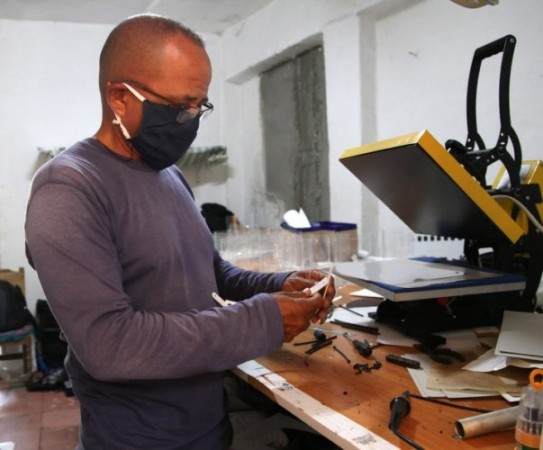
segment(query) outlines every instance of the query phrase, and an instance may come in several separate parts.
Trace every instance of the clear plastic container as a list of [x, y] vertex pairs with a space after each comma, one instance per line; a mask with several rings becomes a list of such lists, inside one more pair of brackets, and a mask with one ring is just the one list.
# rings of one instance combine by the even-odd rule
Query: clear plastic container
[[536, 450], [541, 449], [541, 444], [543, 425], [543, 369], [535, 369], [530, 374], [530, 383], [525, 390], [520, 403], [515, 432], [515, 437], [517, 444], [517, 450]]

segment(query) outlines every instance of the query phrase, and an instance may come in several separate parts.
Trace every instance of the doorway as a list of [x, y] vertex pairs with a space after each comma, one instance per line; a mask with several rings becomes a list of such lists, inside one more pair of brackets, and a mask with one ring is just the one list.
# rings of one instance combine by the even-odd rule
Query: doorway
[[329, 157], [326, 112], [324, 58], [322, 45], [302, 53], [291, 59], [262, 73], [260, 86], [261, 110], [263, 121], [266, 187], [267, 191], [277, 196], [284, 202], [285, 210], [302, 208], [311, 222], [330, 219]]

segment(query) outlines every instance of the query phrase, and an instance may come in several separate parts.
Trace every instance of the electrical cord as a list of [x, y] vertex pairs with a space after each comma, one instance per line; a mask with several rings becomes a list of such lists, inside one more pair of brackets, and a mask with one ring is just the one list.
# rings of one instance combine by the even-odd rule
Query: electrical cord
[[402, 420], [409, 414], [411, 407], [410, 408], [409, 392], [405, 391], [402, 395], [396, 397], [391, 401], [390, 406], [391, 413], [389, 423], [389, 429], [402, 440], [417, 450], [423, 450], [425, 449], [399, 431], [399, 427]]
[[537, 219], [528, 209], [524, 204], [517, 199], [511, 196], [502, 194], [498, 194], [493, 196], [494, 199], [506, 199], [510, 200], [522, 210], [525, 212], [528, 218], [537, 229], [538, 231], [543, 233], [543, 225]]
[[406, 391], [407, 395], [411, 398], [414, 398], [430, 402], [459, 409], [467, 410], [482, 413], [488, 413], [493, 411], [491, 410], [481, 408], [473, 407], [468, 405], [458, 404], [450, 402], [423, 396]]
[[405, 442], [410, 445], [417, 450], [424, 450], [424, 448], [419, 445], [409, 438], [397, 430], [396, 431], [392, 430], [394, 434], [404, 441]]

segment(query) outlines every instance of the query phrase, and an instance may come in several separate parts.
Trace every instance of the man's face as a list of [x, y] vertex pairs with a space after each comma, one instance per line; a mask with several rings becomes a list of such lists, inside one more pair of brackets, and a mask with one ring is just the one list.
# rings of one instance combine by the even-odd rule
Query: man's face
[[156, 91], [177, 104], [184, 104], [188, 106], [197, 106], [204, 102], [208, 101], [207, 95], [211, 77], [211, 67], [207, 54], [203, 48], [183, 37], [176, 37], [169, 40], [163, 48], [162, 57], [164, 62], [158, 70], [158, 75], [156, 80], [156, 86], [152, 84], [150, 88], [156, 87]]
[[[150, 102], [167, 105], [167, 104], [188, 107], [193, 111], [208, 101], [208, 90], [211, 79], [211, 66], [207, 54], [203, 48], [184, 37], [177, 36], [171, 38], [164, 46], [159, 56], [157, 66], [145, 71], [145, 75], [136, 73], [130, 78], [135, 82], [134, 86]], [[142, 120], [142, 103], [133, 96], [129, 95], [127, 115], [123, 120], [132, 135], [136, 134]]]

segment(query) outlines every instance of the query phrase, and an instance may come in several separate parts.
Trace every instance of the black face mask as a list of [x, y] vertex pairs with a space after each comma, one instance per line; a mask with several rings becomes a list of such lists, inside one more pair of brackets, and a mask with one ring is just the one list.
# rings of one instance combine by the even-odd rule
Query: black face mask
[[199, 126], [199, 116], [185, 123], [181, 124], [176, 121], [179, 111], [166, 105], [155, 104], [145, 100], [143, 104], [143, 118], [138, 132], [135, 136], [128, 139], [144, 160], [152, 169], [161, 170], [174, 164], [185, 154], [196, 137]]

